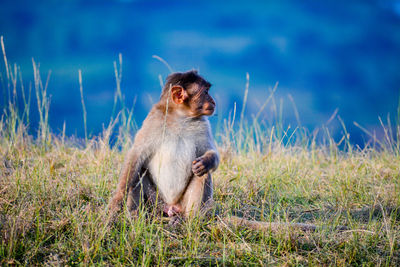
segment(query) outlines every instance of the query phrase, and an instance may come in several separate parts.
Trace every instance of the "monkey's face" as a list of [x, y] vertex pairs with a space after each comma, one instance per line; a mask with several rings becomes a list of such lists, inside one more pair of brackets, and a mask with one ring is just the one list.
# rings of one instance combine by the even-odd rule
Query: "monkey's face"
[[[174, 104], [174, 108], [180, 115], [191, 117], [210, 116], [214, 113], [215, 107], [215, 103], [214, 99], [210, 96], [209, 91], [211, 84], [196, 74], [194, 74], [197, 81], [189, 83], [182, 81], [178, 81], [179, 83], [170, 87], [171, 97]], [[167, 96], [164, 92], [161, 97], [162, 98]], [[184, 84], [184, 87], [179, 84]], [[166, 87], [168, 88], [168, 84]]]
[[206, 116], [211, 116], [214, 112], [216, 103], [209, 93], [210, 87], [201, 85], [196, 83], [187, 88], [187, 92], [189, 96], [187, 101], [187, 105], [189, 109], [189, 112], [192, 117], [197, 117], [205, 115]]

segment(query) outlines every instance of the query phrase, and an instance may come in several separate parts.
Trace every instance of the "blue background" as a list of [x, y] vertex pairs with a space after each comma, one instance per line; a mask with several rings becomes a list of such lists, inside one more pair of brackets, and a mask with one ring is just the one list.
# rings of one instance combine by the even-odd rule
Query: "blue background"
[[[285, 124], [296, 125], [293, 107], [287, 95], [292, 95], [299, 111], [302, 125], [312, 130], [327, 123], [335, 109], [346, 124], [353, 142], [361, 144], [366, 137], [353, 124], [353, 120], [372, 131], [381, 133], [378, 116], [396, 118], [400, 85], [400, 0], [380, 1], [376, 0], [350, 1], [203, 1], [71, 1], [34, 1], [2, 0], [0, 8], [0, 33], [4, 38], [9, 62], [20, 64], [26, 87], [33, 78], [31, 58], [39, 62], [42, 75], [45, 80], [48, 70], [52, 71], [48, 91], [51, 95], [50, 122], [53, 131], [60, 132], [65, 120], [68, 134], [84, 135], [77, 69], [82, 69], [84, 97], [87, 109], [88, 129], [91, 134], [98, 134], [111, 117], [115, 91], [113, 61], [117, 61], [119, 52], [123, 58], [122, 89], [128, 109], [135, 103], [135, 119], [140, 125], [153, 103], [157, 101], [160, 93], [159, 74], [165, 79], [169, 72], [164, 65], [151, 56], [157, 55], [165, 59], [176, 72], [196, 69], [213, 84], [212, 93], [217, 101], [219, 117], [226, 118], [236, 102], [240, 112], [246, 81], [246, 72], [250, 75], [249, 96], [246, 117], [251, 120], [251, 115], [257, 112], [269, 94], [269, 89], [279, 82], [276, 97], [277, 101], [283, 100]], [[338, 121], [334, 121], [328, 125], [337, 137], [343, 133]], [[36, 104], [32, 98], [32, 129], [37, 123]], [[0, 105], [4, 109], [8, 96], [3, 84]], [[268, 121], [272, 115], [269, 106], [260, 118]], [[4, 79], [4, 64], [1, 64], [1, 72]], [[211, 119], [216, 125], [216, 118]]]

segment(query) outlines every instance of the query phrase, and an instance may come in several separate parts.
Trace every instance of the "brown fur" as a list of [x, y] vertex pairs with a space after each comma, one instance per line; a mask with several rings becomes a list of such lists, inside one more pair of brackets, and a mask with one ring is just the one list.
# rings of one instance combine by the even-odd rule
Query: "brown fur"
[[133, 146], [128, 153], [120, 177], [119, 184], [109, 205], [110, 210], [114, 212], [121, 208], [126, 194], [128, 195], [126, 203], [129, 210], [135, 212], [141, 203], [145, 201], [163, 206], [164, 211], [171, 217], [177, 213], [185, 217], [197, 214], [203, 204], [212, 202], [212, 179], [210, 173], [216, 169], [219, 162], [219, 157], [212, 136], [209, 123], [206, 117], [214, 112], [215, 102], [208, 93], [211, 84], [206, 81], [194, 71], [183, 73], [176, 73], [169, 76], [158, 103], [154, 105], [135, 138]]

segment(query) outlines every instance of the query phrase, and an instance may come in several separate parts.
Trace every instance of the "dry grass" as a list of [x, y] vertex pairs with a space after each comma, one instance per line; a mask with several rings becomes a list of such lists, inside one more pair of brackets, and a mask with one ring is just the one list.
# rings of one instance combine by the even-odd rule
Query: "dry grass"
[[[124, 264], [135, 263], [149, 265], [211, 262], [225, 264], [251, 263], [304, 264], [370, 264], [395, 265], [399, 263], [400, 212], [399, 208], [400, 158], [386, 152], [368, 151], [353, 152], [351, 156], [344, 152], [334, 158], [322, 149], [313, 151], [294, 147], [278, 147], [268, 154], [253, 153], [233, 154], [223, 160], [215, 176], [215, 199], [222, 213], [237, 212], [246, 217], [267, 221], [311, 222], [320, 226], [315, 233], [300, 233], [289, 230], [278, 233], [265, 233], [233, 228], [221, 225], [217, 219], [209, 219], [188, 223], [177, 229], [171, 229], [159, 218], [147, 218], [143, 216], [135, 221], [125, 213], [114, 223], [109, 222], [105, 211], [108, 199], [117, 182], [123, 155], [118, 149], [104, 146], [98, 141], [91, 141], [84, 149], [72, 144], [64, 145], [53, 137], [53, 143], [45, 150], [28, 140], [23, 141], [18, 145], [11, 147], [2, 136], [1, 153], [0, 207], [1, 237], [0, 257], [2, 263], [35, 264]], [[343, 232], [337, 231], [337, 225], [345, 225], [350, 229]]]

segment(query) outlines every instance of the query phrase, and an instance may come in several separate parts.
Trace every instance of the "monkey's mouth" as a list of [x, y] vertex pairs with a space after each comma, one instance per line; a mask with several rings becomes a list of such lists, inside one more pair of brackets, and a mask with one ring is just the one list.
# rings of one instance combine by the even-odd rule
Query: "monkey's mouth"
[[215, 108], [214, 107], [211, 107], [203, 109], [204, 114], [207, 115], [212, 115], [214, 112]]

